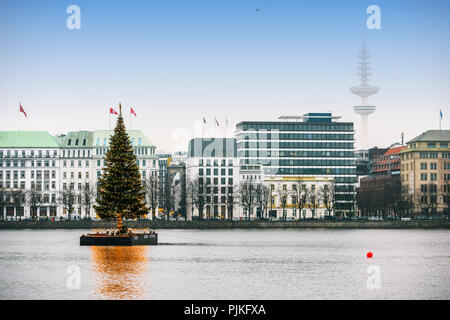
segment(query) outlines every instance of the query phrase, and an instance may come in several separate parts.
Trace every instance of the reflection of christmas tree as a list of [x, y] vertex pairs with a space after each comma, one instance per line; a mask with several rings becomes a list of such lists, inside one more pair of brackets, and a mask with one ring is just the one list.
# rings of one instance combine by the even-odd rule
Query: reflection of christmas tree
[[133, 148], [129, 137], [126, 131], [121, 111], [121, 105], [119, 105], [120, 112], [114, 132], [110, 139], [110, 147], [105, 156], [105, 166], [103, 174], [99, 179], [99, 196], [97, 200], [98, 205], [94, 205], [97, 215], [102, 219], [117, 219], [119, 229], [123, 231], [122, 224], [122, 218], [136, 218], [147, 213], [145, 205], [145, 190], [142, 183], [140, 174]]

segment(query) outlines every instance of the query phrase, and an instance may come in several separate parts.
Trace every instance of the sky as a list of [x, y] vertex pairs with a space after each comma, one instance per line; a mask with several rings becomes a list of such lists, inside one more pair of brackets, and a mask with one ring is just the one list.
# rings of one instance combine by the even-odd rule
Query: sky
[[[407, 141], [427, 130], [439, 128], [439, 110], [443, 111], [442, 129], [450, 129], [450, 0], [373, 0], [369, 1], [235, 0], [96, 1], [92, 0], [16, 0], [0, 2], [0, 130], [46, 130], [53, 134], [79, 130], [110, 129], [109, 108], [122, 103], [126, 124], [130, 125], [129, 110], [132, 106], [138, 116], [131, 119], [131, 129], [141, 129], [159, 149], [169, 152], [187, 149], [187, 141], [194, 136], [231, 134], [236, 123], [246, 120], [273, 120], [282, 115], [302, 115], [308, 112], [331, 112], [342, 117], [339, 121], [354, 121], [357, 132], [355, 146], [359, 146], [359, 116], [353, 112], [353, 106], [358, 105], [361, 98], [350, 93], [349, 87], [360, 84], [356, 72], [358, 52], [364, 39], [371, 54], [372, 75], [368, 83], [380, 87], [380, 92], [370, 97], [368, 101], [378, 109], [369, 118], [369, 146], [385, 147], [399, 141], [402, 131]], [[366, 11], [369, 5], [378, 5], [381, 13], [381, 29], [368, 30], [366, 22], [370, 15]], [[71, 4], [80, 7], [80, 29], [68, 29], [66, 22], [71, 15], [65, 11]], [[19, 101], [29, 117], [19, 113]], [[208, 123], [202, 130], [203, 116]], [[216, 117], [220, 127], [214, 126]]]

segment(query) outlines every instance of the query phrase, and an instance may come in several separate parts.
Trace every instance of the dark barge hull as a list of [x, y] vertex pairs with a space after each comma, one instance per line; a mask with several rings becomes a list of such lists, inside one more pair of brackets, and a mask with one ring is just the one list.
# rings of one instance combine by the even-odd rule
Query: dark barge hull
[[84, 235], [80, 237], [80, 246], [125, 246], [148, 245], [157, 245], [158, 239], [157, 233], [143, 233], [145, 234], [140, 234], [122, 235], [116, 236], [101, 234], [92, 234]]

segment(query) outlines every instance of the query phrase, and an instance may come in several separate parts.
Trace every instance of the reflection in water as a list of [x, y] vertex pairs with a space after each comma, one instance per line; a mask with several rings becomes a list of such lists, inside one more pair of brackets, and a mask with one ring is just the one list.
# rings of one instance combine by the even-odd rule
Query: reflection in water
[[93, 246], [91, 247], [95, 273], [97, 277], [96, 286], [96, 292], [107, 299], [135, 299], [140, 297], [145, 294], [145, 283], [144, 274], [148, 261], [147, 254], [148, 246], [134, 246], [128, 247], [124, 246], [108, 247]]

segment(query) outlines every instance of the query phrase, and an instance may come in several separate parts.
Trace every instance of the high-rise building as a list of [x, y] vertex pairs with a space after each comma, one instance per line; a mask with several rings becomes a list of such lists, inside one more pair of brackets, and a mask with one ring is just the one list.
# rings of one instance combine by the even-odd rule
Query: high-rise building
[[236, 131], [238, 154], [240, 165], [262, 164], [265, 177], [326, 177], [334, 179], [336, 204], [335, 211], [338, 215], [355, 211], [355, 196], [356, 168], [354, 154], [354, 126], [352, 122], [341, 122], [335, 121], [341, 117], [334, 116], [330, 113], [308, 113], [302, 116], [281, 116], [278, 121], [244, 121], [237, 124]]

